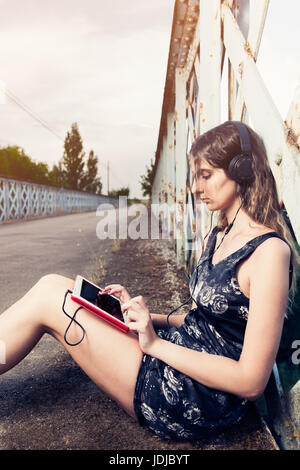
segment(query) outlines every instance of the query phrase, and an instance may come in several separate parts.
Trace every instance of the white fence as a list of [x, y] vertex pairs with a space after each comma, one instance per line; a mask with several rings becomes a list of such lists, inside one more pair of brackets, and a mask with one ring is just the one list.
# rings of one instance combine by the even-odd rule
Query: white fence
[[110, 203], [117, 206], [119, 201], [115, 198], [111, 198], [103, 195], [96, 195], [79, 191], [38, 184], [12, 179], [0, 177], [0, 223], [9, 220], [44, 216], [57, 215], [67, 213], [89, 211], [96, 210], [99, 205], [103, 203]]

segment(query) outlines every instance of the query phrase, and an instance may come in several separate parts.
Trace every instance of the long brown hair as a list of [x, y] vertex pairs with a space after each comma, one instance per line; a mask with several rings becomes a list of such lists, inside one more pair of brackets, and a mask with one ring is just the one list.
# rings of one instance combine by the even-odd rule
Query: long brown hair
[[[292, 292], [294, 292], [296, 281], [296, 266], [299, 265], [299, 256], [295, 248], [294, 242], [289, 229], [283, 217], [275, 179], [269, 164], [265, 148], [261, 139], [255, 131], [251, 129], [248, 125], [244, 124], [248, 131], [250, 138], [252, 150], [252, 165], [254, 176], [253, 181], [242, 188], [238, 186], [243, 198], [243, 208], [252, 220], [273, 230], [279, 235], [285, 239], [291, 250], [291, 259], [293, 266]], [[227, 173], [228, 167], [232, 158], [242, 152], [239, 134], [236, 127], [230, 120], [199, 136], [194, 142], [190, 151], [196, 167], [203, 157], [212, 167], [221, 168]], [[222, 228], [228, 226], [228, 221], [224, 212], [221, 210], [219, 214], [218, 225]]]

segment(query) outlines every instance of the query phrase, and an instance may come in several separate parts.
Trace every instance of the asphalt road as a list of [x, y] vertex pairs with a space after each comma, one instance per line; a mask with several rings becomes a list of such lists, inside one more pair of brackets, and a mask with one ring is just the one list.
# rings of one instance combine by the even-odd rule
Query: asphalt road
[[0, 314], [30, 289], [38, 280], [42, 276], [49, 273], [55, 273], [74, 278], [76, 274], [89, 275], [98, 266], [101, 272], [101, 262], [113, 247], [113, 240], [101, 240], [97, 237], [96, 228], [100, 220], [95, 211], [27, 221], [20, 221], [0, 225]]
[[[0, 450], [25, 449], [50, 449], [99, 448], [99, 440], [95, 436], [96, 423], [103, 414], [100, 404], [104, 399], [106, 408], [110, 401], [91, 381], [74, 362], [61, 345], [50, 336], [46, 334], [25, 359], [12, 369], [0, 377]], [[100, 218], [93, 212], [0, 224], [0, 314], [30, 289], [40, 277], [48, 273], [55, 273], [74, 278], [77, 274], [81, 274], [96, 282], [100, 279], [110, 261], [115, 244], [113, 240], [99, 240], [96, 234], [96, 228]]]

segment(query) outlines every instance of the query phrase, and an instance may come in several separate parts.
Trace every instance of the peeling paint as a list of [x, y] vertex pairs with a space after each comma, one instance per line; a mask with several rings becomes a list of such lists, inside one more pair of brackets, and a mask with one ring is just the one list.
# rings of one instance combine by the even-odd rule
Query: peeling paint
[[233, 0], [224, 0], [223, 3], [224, 6], [229, 8], [231, 9], [233, 4]]
[[243, 78], [244, 64], [243, 60], [241, 63], [240, 61], [238, 68], [241, 80]]
[[[297, 146], [295, 147], [299, 150], [298, 140], [300, 136], [300, 133], [297, 134], [291, 127], [287, 127], [287, 132], [286, 141], [288, 145], [293, 146]], [[285, 120], [285, 124], [287, 124], [286, 122]]]
[[250, 46], [249, 42], [247, 41], [245, 41], [244, 45], [244, 49], [247, 54], [254, 60], [255, 60], [255, 58]]

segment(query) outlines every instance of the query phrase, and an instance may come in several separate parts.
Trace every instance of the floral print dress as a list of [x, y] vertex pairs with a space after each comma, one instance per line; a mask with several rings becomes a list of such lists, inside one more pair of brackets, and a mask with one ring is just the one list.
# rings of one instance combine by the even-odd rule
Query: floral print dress
[[[158, 336], [173, 343], [202, 352], [229, 357], [238, 360], [241, 354], [249, 307], [249, 300], [240, 290], [236, 276], [237, 265], [246, 258], [262, 243], [270, 237], [281, 237], [274, 231], [254, 238], [238, 250], [214, 265], [210, 263], [216, 242], [216, 238], [219, 228], [215, 227], [210, 235], [204, 252], [197, 267], [191, 276], [190, 285], [191, 294], [198, 307], [190, 310], [180, 328], [173, 327], [168, 330], [158, 330]], [[147, 426], [162, 438], [183, 439], [191, 440], [209, 436], [239, 421], [245, 414], [249, 405], [248, 401], [235, 395], [208, 387], [173, 368], [157, 358], [144, 354], [136, 383], [134, 402], [135, 413], [141, 425]]]

